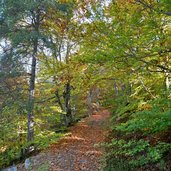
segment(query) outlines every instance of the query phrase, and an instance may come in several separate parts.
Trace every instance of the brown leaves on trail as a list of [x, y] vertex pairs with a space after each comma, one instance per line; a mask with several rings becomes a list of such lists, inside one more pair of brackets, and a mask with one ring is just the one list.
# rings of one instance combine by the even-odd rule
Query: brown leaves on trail
[[103, 128], [105, 123], [105, 122], [109, 116], [109, 112], [107, 110], [103, 110], [95, 115], [93, 115], [90, 117], [83, 120], [70, 128], [70, 134], [63, 138], [58, 142], [57, 143], [50, 146], [47, 151], [36, 156], [32, 157], [33, 164], [32, 168], [33, 171], [37, 171], [39, 167], [41, 167], [42, 164], [47, 163], [49, 171], [96, 171], [100, 170], [100, 158], [104, 150], [93, 146], [96, 144], [104, 141], [106, 132]]

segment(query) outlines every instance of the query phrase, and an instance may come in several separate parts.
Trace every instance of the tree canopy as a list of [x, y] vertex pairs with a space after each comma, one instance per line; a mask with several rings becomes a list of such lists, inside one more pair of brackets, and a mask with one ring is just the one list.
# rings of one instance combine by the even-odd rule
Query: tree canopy
[[139, 168], [143, 170], [154, 169], [168, 170], [171, 166], [169, 162], [171, 153], [171, 141], [170, 137], [171, 125], [171, 41], [171, 0], [165, 0], [107, 0], [103, 1], [97, 0], [76, 1], [72, 0], [38, 0], [34, 1], [20, 0], [5, 0], [0, 2], [0, 119], [0, 167], [3, 167], [23, 158], [32, 152], [45, 148], [62, 136], [66, 129], [83, 117], [92, 115], [98, 108], [107, 108], [111, 113], [109, 142], [102, 144], [106, 149], [106, 166], [105, 171], [115, 169], [122, 166], [121, 170], [128, 168], [134, 170]]

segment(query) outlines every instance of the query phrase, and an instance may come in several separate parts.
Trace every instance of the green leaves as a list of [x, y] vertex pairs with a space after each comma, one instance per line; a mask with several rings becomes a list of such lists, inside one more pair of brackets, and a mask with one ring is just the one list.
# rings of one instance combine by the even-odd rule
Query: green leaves
[[133, 167], [141, 166], [145, 165], [149, 163], [151, 164], [160, 161], [162, 158], [164, 153], [169, 150], [171, 149], [171, 145], [169, 143], [165, 143], [159, 142], [154, 146], [151, 146], [150, 142], [142, 139], [138, 141], [134, 140], [130, 140], [128, 141], [113, 139], [111, 143], [106, 145], [103, 145], [107, 148], [109, 148], [113, 150], [107, 154], [108, 156], [118, 158], [124, 158], [128, 160], [129, 164]]
[[[30, 66], [30, 59], [28, 59], [33, 53], [33, 45], [37, 39], [37, 54], [38, 66], [35, 96], [36, 131], [37, 135], [35, 139], [36, 144], [41, 148], [46, 148], [50, 142], [55, 141], [57, 137], [51, 131], [51, 127], [60, 122], [60, 98], [63, 105], [64, 87], [69, 81], [71, 88], [71, 101], [70, 105], [76, 110], [76, 118], [87, 114], [87, 96], [89, 91], [94, 88], [98, 88], [100, 93], [97, 100], [106, 107], [110, 107], [114, 111], [112, 119], [113, 141], [108, 144], [109, 154], [116, 156], [118, 160], [124, 159], [129, 161], [128, 165], [137, 167], [157, 162], [170, 150], [170, 146], [162, 136], [166, 136], [171, 125], [170, 94], [170, 53], [170, 17], [166, 13], [170, 12], [170, 0], [152, 1], [142, 1], [144, 4], [139, 1], [134, 2], [130, 1], [122, 1], [108, 2], [96, 1], [96, 4], [91, 1], [84, 2], [47, 0], [31, 1], [22, 0], [14, 1], [10, 0], [0, 4], [2, 19], [0, 23], [0, 38], [8, 43], [4, 51], [2, 68], [6, 68], [0, 74], [1, 84], [0, 93], [11, 93], [11, 95], [5, 96], [1, 96], [4, 101], [1, 101], [3, 118], [3, 128], [9, 137], [4, 137], [7, 139], [15, 136], [17, 128], [17, 120], [25, 131], [26, 95], [28, 87], [27, 79], [26, 68]], [[42, 127], [49, 130], [41, 132]], [[26, 65], [20, 63], [24, 62], [29, 61]], [[55, 92], [59, 93], [56, 98]], [[166, 93], [168, 99], [164, 98]], [[19, 148], [19, 143], [15, 148]], [[19, 100], [13, 97], [21, 98]], [[10, 119], [16, 117], [13, 121]]]

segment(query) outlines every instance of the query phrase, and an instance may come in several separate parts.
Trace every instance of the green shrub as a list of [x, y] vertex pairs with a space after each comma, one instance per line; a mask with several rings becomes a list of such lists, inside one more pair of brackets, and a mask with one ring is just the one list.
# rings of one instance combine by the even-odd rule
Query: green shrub
[[119, 106], [117, 110], [117, 115], [113, 116], [112, 121], [113, 122], [112, 129], [113, 135], [112, 140], [104, 145], [106, 147], [107, 151], [106, 155], [107, 165], [110, 169], [109, 170], [113, 167], [115, 168], [115, 159], [119, 163], [123, 161], [128, 164], [130, 168], [137, 168], [142, 167], [153, 164], [157, 164], [158, 163], [162, 168], [164, 164], [164, 158], [171, 150], [171, 144], [169, 139], [167, 139], [169, 135], [169, 131], [171, 127], [171, 115], [170, 100], [166, 99], [156, 99], [145, 103], [141, 101], [138, 103], [133, 101], [132, 103], [128, 104], [123, 107]]

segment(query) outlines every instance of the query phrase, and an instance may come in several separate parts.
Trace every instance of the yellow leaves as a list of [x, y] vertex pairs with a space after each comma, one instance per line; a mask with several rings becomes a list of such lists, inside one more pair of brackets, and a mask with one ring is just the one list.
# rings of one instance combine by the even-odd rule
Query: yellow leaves
[[58, 108], [57, 105], [52, 106], [54, 105], [50, 106], [50, 109], [54, 111], [52, 112], [57, 112], [58, 113], [62, 112], [59, 106]]
[[171, 23], [166, 25], [165, 25], [163, 29], [164, 29], [164, 32], [169, 33], [171, 33]]
[[0, 147], [0, 153], [2, 153], [6, 151], [7, 147], [8, 146], [2, 146], [4, 147]]
[[59, 0], [59, 2], [63, 4], [70, 3], [74, 2], [74, 0]]
[[69, 0], [60, 0], [61, 3], [65, 3], [69, 2]]
[[134, 0], [118, 0], [117, 3], [118, 4], [123, 6], [133, 3]]
[[149, 129], [151, 128], [145, 128], [142, 130], [147, 131], [151, 130]]
[[56, 92], [57, 88], [56, 87], [52, 87], [54, 88], [51, 88], [50, 93], [54, 94]]
[[169, 48], [171, 48], [171, 38], [170, 40], [171, 32], [171, 24], [169, 23], [170, 24], [166, 24], [163, 28], [163, 33], [165, 36], [165, 38], [161, 44], [163, 46]]
[[144, 104], [146, 103], [140, 105], [142, 106], [139, 106], [139, 110], [143, 111], [144, 110], [151, 110], [152, 108], [153, 107], [149, 104]]

